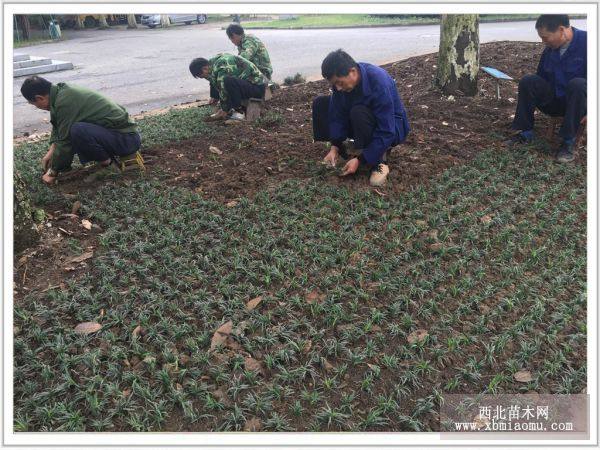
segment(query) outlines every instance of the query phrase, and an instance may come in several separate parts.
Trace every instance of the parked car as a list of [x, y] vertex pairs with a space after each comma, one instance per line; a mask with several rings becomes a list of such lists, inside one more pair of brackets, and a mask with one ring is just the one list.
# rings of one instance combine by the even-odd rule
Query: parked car
[[[168, 16], [171, 24], [182, 23], [188, 25], [195, 21], [199, 24], [205, 23], [207, 19], [207, 15], [203, 14], [169, 14]], [[141, 24], [153, 28], [160, 25], [160, 14], [152, 14], [150, 15], [142, 15], [141, 20]]]

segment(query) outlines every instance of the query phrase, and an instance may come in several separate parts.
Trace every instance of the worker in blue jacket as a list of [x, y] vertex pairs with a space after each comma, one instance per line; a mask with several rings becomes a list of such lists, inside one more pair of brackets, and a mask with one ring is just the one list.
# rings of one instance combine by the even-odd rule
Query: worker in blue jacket
[[321, 68], [323, 77], [331, 83], [333, 92], [330, 96], [319, 96], [313, 102], [313, 132], [315, 141], [331, 142], [331, 149], [324, 159], [325, 163], [335, 167], [340, 156], [348, 160], [344, 141], [348, 138], [354, 138], [354, 147], [361, 150], [359, 156], [349, 159], [345, 164], [342, 175], [346, 176], [355, 173], [361, 164], [371, 168], [370, 183], [374, 186], [380, 186], [384, 184], [389, 173], [386, 156], [390, 149], [404, 141], [410, 129], [405, 109], [401, 101], [395, 82], [383, 68], [367, 63], [358, 63], [347, 53], [340, 49], [329, 54], [324, 60]]
[[564, 116], [563, 123], [559, 131], [562, 141], [557, 154], [557, 162], [569, 162], [574, 159], [573, 152], [574, 142], [580, 125], [585, 123], [587, 112], [587, 32], [570, 26], [568, 15], [541, 15], [536, 22], [536, 30], [546, 47], [543, 52], [535, 75], [528, 75], [522, 78], [519, 83], [517, 107], [512, 127], [519, 132], [511, 139], [510, 143], [529, 143], [533, 140], [534, 112], [536, 108], [551, 116]]

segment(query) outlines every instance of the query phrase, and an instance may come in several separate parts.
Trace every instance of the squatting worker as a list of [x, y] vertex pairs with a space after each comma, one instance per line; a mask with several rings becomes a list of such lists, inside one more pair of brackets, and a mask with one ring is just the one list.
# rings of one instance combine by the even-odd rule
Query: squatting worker
[[383, 68], [367, 63], [358, 63], [343, 50], [339, 49], [329, 54], [321, 64], [322, 75], [332, 86], [332, 96], [319, 96], [312, 103], [314, 141], [327, 141], [331, 143], [330, 150], [323, 162], [336, 166], [339, 155], [347, 159], [344, 141], [348, 138], [354, 138], [355, 148], [362, 150], [359, 156], [348, 160], [344, 167], [343, 175], [353, 175], [362, 164], [371, 169], [370, 182], [372, 186], [380, 186], [384, 184], [389, 173], [389, 167], [384, 161], [389, 150], [405, 140], [410, 129], [408, 119], [394, 80]]
[[551, 116], [564, 116], [559, 133], [562, 139], [557, 155], [557, 162], [571, 162], [574, 158], [573, 151], [574, 143], [579, 127], [585, 120], [587, 113], [587, 32], [570, 26], [568, 15], [540, 15], [535, 24], [538, 34], [546, 46], [539, 62], [536, 75], [525, 75], [519, 82], [517, 107], [512, 127], [519, 131], [508, 143], [513, 144], [525, 144], [533, 141], [534, 113], [536, 108]]
[[257, 37], [251, 34], [245, 34], [243, 27], [238, 24], [231, 24], [226, 28], [226, 33], [231, 42], [238, 48], [238, 55], [254, 63], [265, 77], [270, 81], [273, 71], [268, 51], [262, 41]]
[[49, 148], [42, 160], [42, 166], [45, 172], [42, 178], [45, 183], [52, 184], [60, 172], [70, 170], [74, 155], [77, 154], [82, 164], [94, 161], [107, 168], [115, 157], [128, 156], [138, 151], [141, 145], [141, 138], [137, 130], [137, 126], [124, 108], [101, 94], [92, 90], [64, 83], [54, 84], [40, 76], [31, 76], [22, 83], [21, 92], [28, 102], [40, 109], [50, 111], [50, 121], [52, 125]]
[[262, 98], [265, 93], [266, 85], [262, 74], [255, 64], [242, 57], [226, 53], [221, 53], [208, 60], [204, 58], [195, 58], [189, 65], [190, 72], [196, 78], [206, 79], [210, 82], [211, 104], [220, 101], [221, 109], [211, 117], [215, 119], [230, 119], [234, 121], [244, 121], [245, 117], [242, 100], [253, 98]]

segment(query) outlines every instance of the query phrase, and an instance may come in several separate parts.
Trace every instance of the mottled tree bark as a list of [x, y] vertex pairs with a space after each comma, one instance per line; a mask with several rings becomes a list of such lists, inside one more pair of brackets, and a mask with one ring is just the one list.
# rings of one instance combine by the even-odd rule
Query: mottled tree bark
[[30, 23], [29, 19], [27, 15], [17, 15], [17, 23], [22, 33], [23, 39], [25, 39], [26, 40], [30, 38]]
[[130, 29], [132, 29], [137, 28], [137, 24], [135, 19], [135, 15], [133, 14], [128, 14], [127, 17], [128, 24], [127, 28]]
[[169, 26], [170, 25], [170, 21], [168, 15], [164, 14], [161, 14], [160, 17], [160, 26], [163, 28], [165, 28]]
[[479, 19], [477, 14], [467, 14], [465, 15], [442, 15], [439, 52], [437, 65], [436, 84], [446, 94], [453, 94], [462, 93], [468, 96], [474, 96], [477, 92], [477, 80], [479, 68]]
[[75, 29], [84, 29], [85, 27], [84, 23], [80, 15], [75, 15]]
[[13, 225], [14, 239], [14, 252], [17, 253], [35, 244], [39, 239], [39, 233], [33, 219], [33, 210], [27, 189], [19, 173], [15, 170], [13, 175], [14, 189], [14, 202], [13, 207], [14, 221]]
[[106, 15], [100, 15], [99, 18], [99, 29], [108, 29], [109, 27], [108, 22], [107, 24], [107, 19]]

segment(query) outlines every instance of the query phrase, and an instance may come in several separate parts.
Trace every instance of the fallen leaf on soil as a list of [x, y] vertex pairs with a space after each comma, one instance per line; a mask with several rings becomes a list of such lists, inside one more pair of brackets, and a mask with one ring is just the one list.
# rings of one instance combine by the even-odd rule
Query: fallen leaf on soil
[[408, 335], [407, 340], [410, 344], [412, 344], [423, 341], [428, 335], [427, 331], [423, 329], [417, 329]]
[[485, 215], [480, 218], [480, 220], [481, 222], [486, 225], [490, 223], [491, 223], [492, 219], [493, 218], [489, 215]]
[[73, 204], [71, 213], [75, 215], [77, 214], [80, 209], [82, 205], [80, 201], [77, 201]]
[[308, 354], [310, 351], [312, 347], [312, 341], [309, 340], [305, 345], [303, 349], [303, 353], [306, 354]]
[[88, 251], [90, 252], [86, 252], [79, 256], [71, 258], [68, 262], [71, 263], [79, 263], [91, 258], [93, 255], [93, 251]]
[[334, 367], [328, 360], [324, 358], [323, 361], [323, 366], [325, 370], [329, 372], [330, 371], [334, 369]]
[[244, 431], [249, 432], [257, 432], [261, 430], [262, 428], [262, 424], [261, 420], [255, 417], [245, 422]]
[[227, 339], [231, 333], [233, 328], [233, 324], [232, 321], [228, 321], [217, 329], [214, 334], [212, 338], [211, 343], [210, 350], [212, 350], [219, 346], [226, 344]]
[[73, 235], [73, 233], [60, 227], [57, 229], [62, 232], [70, 236], [71, 235]]
[[99, 323], [93, 322], [85, 322], [77, 325], [74, 330], [76, 333], [85, 335], [89, 334], [94, 333], [100, 330], [102, 327]]
[[443, 120], [442, 125], [447, 126], [449, 125], [449, 123], [444, 121]]
[[262, 296], [259, 296], [247, 302], [246, 307], [247, 310], [250, 311], [256, 308], [262, 301]]
[[226, 207], [230, 208], [234, 207], [239, 203], [235, 200], [233, 200], [231, 201], [227, 203], [226, 202]]
[[429, 247], [430, 250], [433, 251], [437, 251], [441, 249], [442, 247], [442, 243], [438, 242], [434, 243], [432, 243]]
[[246, 357], [244, 361], [245, 365], [245, 369], [249, 371], [261, 371], [262, 369], [261, 363], [255, 359], [250, 357]]
[[324, 300], [325, 295], [318, 292], [320, 291], [316, 290], [313, 290], [306, 295], [306, 299], [307, 303], [311, 304], [316, 302], [320, 302]]
[[89, 220], [85, 219], [84, 218], [81, 222], [82, 226], [87, 230], [91, 230], [92, 226], [92, 224]]
[[139, 325], [133, 330], [132, 335], [136, 337], [142, 333], [143, 332], [143, 328]]
[[217, 147], [215, 146], [209, 146], [209, 151], [214, 154], [221, 155], [224, 153]]
[[521, 370], [521, 371], [516, 372], [513, 376], [515, 380], [522, 383], [526, 383], [532, 381], [532, 376], [530, 371], [525, 370]]
[[418, 220], [415, 222], [417, 226], [423, 227], [427, 225], [427, 222], [423, 220]]

